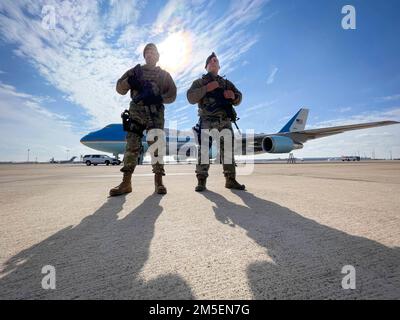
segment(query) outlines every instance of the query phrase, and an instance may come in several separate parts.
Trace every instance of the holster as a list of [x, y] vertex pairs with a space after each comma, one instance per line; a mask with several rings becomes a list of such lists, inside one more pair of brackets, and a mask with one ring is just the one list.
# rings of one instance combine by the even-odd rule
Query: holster
[[[194, 127], [192, 127], [192, 130], [195, 136], [195, 140], [196, 140], [197, 147], [200, 147], [201, 145], [201, 135], [202, 125], [202, 121], [201, 116], [198, 121]], [[212, 146], [212, 139], [210, 136], [209, 141], [209, 150]]]
[[130, 114], [129, 110], [124, 110], [124, 111], [121, 115], [123, 127], [123, 130], [127, 132], [132, 132], [137, 134], [141, 137], [143, 137], [143, 132], [146, 128], [144, 124], [141, 123], [135, 119], [130, 116]]

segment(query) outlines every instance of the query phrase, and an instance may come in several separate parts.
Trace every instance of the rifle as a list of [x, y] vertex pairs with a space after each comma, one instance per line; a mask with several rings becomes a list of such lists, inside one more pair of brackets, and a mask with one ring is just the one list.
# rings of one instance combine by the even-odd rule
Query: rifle
[[143, 71], [139, 63], [133, 69], [133, 74], [127, 79], [131, 87], [132, 88], [139, 91], [139, 93], [133, 100], [136, 104], [142, 101], [145, 105], [157, 104], [162, 104], [162, 99], [160, 95], [155, 95], [152, 85], [149, 81], [144, 80], [143, 75]]
[[[208, 94], [216, 101], [212, 104], [205, 107], [207, 111], [211, 112], [211, 113], [215, 111], [219, 108], [223, 109], [228, 117], [235, 126], [240, 134], [240, 130], [236, 122], [241, 118], [237, 118], [237, 114], [234, 108], [231, 100], [224, 97], [224, 90], [228, 90], [227, 85], [227, 80], [225, 77], [225, 88], [220, 87], [206, 94]], [[216, 80], [212, 73], [209, 73], [202, 78], [206, 80], [206, 85], [211, 82]]]

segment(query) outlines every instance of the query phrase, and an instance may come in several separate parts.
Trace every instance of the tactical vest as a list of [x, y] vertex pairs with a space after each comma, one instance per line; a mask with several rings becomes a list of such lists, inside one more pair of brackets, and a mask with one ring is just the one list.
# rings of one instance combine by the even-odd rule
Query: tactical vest
[[[167, 72], [159, 67], [151, 67], [144, 65], [145, 66], [140, 66], [142, 70], [143, 76], [143, 80], [148, 81], [152, 84], [152, 88], [155, 95], [159, 95], [163, 92], [165, 81], [166, 83]], [[135, 96], [139, 94], [139, 92], [135, 90], [131, 90], [131, 96], [132, 100], [133, 100]]]
[[236, 121], [236, 113], [232, 105], [231, 101], [225, 99], [224, 94], [224, 90], [228, 89], [226, 86], [226, 80], [220, 76], [214, 76], [210, 74], [202, 76], [203, 84], [206, 85], [214, 80], [219, 83], [219, 87], [212, 91], [207, 93], [202, 99], [199, 105], [200, 106], [199, 113], [200, 117], [210, 117], [228, 118], [232, 121]]

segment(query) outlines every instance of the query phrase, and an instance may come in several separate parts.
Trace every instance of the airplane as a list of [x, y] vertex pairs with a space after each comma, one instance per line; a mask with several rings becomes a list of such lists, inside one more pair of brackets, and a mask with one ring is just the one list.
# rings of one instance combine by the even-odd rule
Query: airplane
[[[294, 150], [303, 148], [306, 141], [329, 136], [349, 131], [396, 124], [400, 123], [397, 121], [382, 121], [321, 128], [305, 130], [309, 109], [305, 108], [301, 108], [284, 126], [279, 132], [272, 134], [254, 134], [254, 139], [252, 147], [254, 154], [265, 153], [271, 153], [275, 154], [284, 153], [289, 153]], [[123, 154], [125, 151], [126, 142], [125, 138], [126, 134], [123, 130], [122, 124], [110, 124], [100, 130], [92, 132], [84, 136], [80, 141], [84, 145], [93, 149], [111, 153], [117, 158], [119, 154]], [[188, 146], [197, 147], [193, 132], [183, 131], [173, 131], [165, 129], [167, 146], [166, 155], [176, 155], [178, 150], [184, 145]], [[142, 143], [143, 147], [139, 157], [139, 163], [143, 163], [143, 157], [148, 148], [145, 134], [142, 139]], [[240, 146], [245, 146], [247, 138], [245, 134], [236, 139]], [[168, 150], [168, 142], [173, 140], [176, 144], [176, 150]], [[210, 155], [215, 155], [216, 151], [215, 146], [210, 149]], [[188, 156], [189, 150], [186, 151]]]
[[50, 159], [50, 163], [64, 164], [68, 163], [72, 163], [77, 157], [75, 156], [70, 159], [68, 160], [54, 160], [54, 158], [52, 158]]

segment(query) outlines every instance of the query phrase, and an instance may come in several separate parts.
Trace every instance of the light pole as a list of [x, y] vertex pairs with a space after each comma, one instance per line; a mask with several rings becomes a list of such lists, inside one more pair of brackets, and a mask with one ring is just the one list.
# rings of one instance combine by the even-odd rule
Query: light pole
[[28, 147], [28, 149], [27, 152], [28, 150], [27, 162], [29, 162], [29, 155], [30, 149]]

